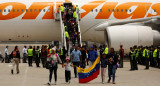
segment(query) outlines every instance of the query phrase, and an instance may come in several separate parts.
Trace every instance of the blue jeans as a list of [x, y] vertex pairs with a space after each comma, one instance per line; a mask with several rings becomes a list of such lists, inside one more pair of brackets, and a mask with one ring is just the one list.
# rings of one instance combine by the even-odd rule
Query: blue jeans
[[113, 82], [115, 82], [115, 77], [116, 69], [116, 65], [108, 65], [108, 72], [109, 80], [111, 80], [111, 74], [113, 78], [112, 81]]

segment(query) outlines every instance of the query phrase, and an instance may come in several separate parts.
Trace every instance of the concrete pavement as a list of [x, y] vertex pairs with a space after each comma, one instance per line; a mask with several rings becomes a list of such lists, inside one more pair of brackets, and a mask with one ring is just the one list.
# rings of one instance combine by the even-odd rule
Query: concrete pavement
[[[104, 84], [101, 83], [101, 76], [99, 75], [100, 76], [96, 79], [88, 83], [84, 84], [79, 84], [77, 78], [74, 78], [73, 67], [71, 74], [72, 74], [71, 83], [69, 84], [65, 84], [65, 73], [64, 68], [62, 68], [60, 64], [58, 67], [58, 77], [57, 86], [67, 86], [65, 85], [72, 86], [94, 86], [131, 86], [160, 86], [160, 82], [159, 84], [160, 78], [160, 69], [155, 68], [151, 68], [151, 66], [149, 70], [144, 70], [145, 67], [139, 65], [139, 70], [135, 71], [129, 71], [130, 67], [129, 61], [124, 63], [124, 68], [118, 68], [118, 70], [116, 72], [116, 84], [114, 85], [110, 83], [107, 83], [108, 77], [108, 72], [107, 70], [106, 77], [106, 83]], [[14, 75], [11, 75], [10, 71], [11, 67], [11, 64], [9, 63], [0, 63], [0, 86], [47, 86], [46, 83], [48, 82], [49, 72], [47, 69], [40, 67], [42, 68], [36, 68], [35, 63], [33, 63], [33, 67], [28, 67], [28, 64], [21, 63], [20, 66], [20, 74], [16, 74], [16, 72], [14, 69]], [[54, 83], [54, 77], [52, 80], [52, 83]]]

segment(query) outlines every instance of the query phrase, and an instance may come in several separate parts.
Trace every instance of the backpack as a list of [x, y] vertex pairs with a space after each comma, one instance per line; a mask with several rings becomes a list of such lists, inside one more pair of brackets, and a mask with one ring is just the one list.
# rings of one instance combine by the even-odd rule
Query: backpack
[[[57, 66], [57, 64], [56, 59], [51, 59], [51, 60], [46, 62], [46, 69], [51, 69]], [[56, 58], [57, 56], [57, 54], [55, 53]]]
[[17, 57], [17, 51], [13, 51], [12, 53], [13, 57]]

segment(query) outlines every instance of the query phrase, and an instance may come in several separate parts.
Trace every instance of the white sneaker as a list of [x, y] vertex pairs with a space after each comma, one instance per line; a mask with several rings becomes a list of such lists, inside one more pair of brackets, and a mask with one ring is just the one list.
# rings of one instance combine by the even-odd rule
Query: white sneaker
[[104, 82], [101, 83], [104, 84]]

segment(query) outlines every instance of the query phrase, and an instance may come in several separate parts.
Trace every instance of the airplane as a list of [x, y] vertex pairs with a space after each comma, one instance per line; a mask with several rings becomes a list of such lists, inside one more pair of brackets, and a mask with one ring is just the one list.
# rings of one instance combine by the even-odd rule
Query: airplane
[[80, 19], [79, 24], [82, 41], [91, 41], [101, 43], [106, 43], [109, 47], [113, 47], [118, 50], [120, 45], [123, 45], [125, 50], [129, 52], [129, 47], [136, 45], [141, 45], [148, 46], [152, 45], [156, 46], [160, 45], [160, 31], [159, 27], [160, 21], [160, 1], [158, 0], [102, 0], [1, 0], [0, 3], [0, 41], [62, 41], [61, 24], [57, 19], [59, 19], [58, 14], [58, 9], [61, 4], [71, 4], [79, 7]]

